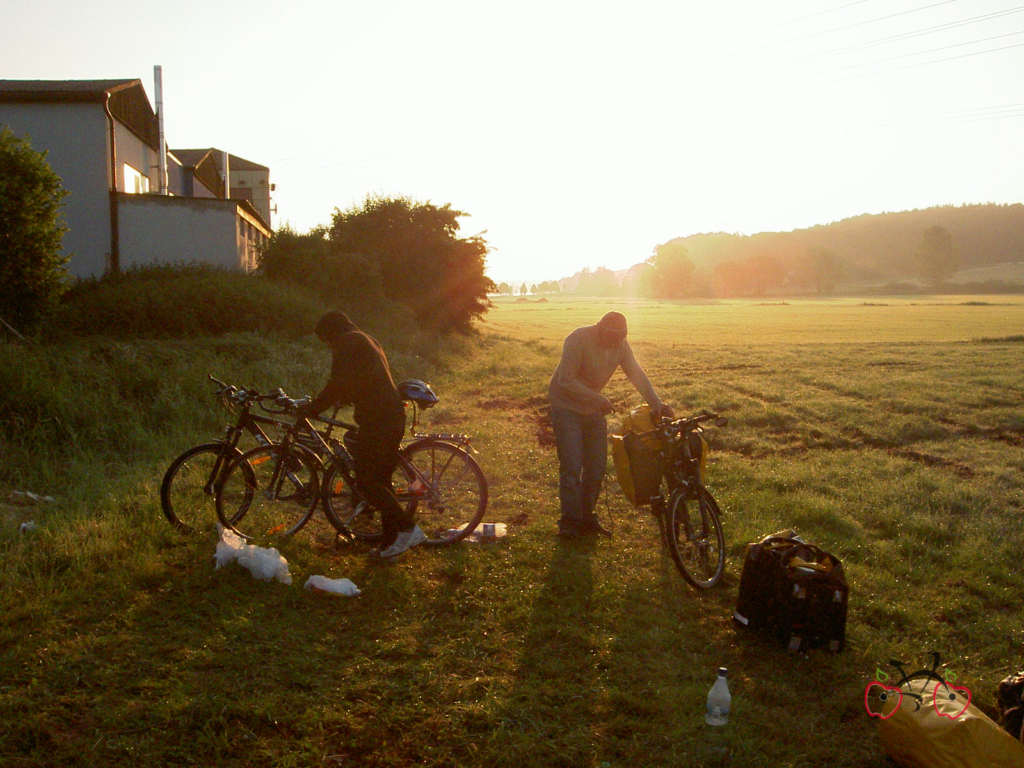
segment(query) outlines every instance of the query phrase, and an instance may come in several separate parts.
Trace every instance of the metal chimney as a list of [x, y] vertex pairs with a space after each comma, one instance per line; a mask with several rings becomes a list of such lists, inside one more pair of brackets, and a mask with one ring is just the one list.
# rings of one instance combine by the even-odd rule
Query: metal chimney
[[162, 86], [162, 65], [154, 65], [155, 95], [158, 128], [159, 144], [158, 170], [159, 178], [159, 194], [168, 195], [167, 158], [167, 152], [164, 125], [164, 116]]
[[231, 199], [230, 181], [229, 153], [226, 151], [222, 151], [223, 168], [224, 176], [224, 199]]

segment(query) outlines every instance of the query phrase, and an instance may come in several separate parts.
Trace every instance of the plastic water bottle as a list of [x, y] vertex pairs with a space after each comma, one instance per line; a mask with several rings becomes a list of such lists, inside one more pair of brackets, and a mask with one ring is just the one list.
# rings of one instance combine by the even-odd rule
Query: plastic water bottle
[[707, 696], [707, 712], [705, 718], [706, 723], [713, 726], [721, 726], [727, 723], [730, 710], [731, 698], [727, 682], [727, 671], [726, 667], [719, 667], [718, 675]]

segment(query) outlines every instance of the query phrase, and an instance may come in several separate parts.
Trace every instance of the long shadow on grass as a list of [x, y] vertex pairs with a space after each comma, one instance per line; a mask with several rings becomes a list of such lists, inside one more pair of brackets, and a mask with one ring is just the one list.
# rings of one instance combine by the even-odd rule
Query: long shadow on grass
[[495, 738], [505, 742], [495, 765], [511, 765], [578, 766], [590, 764], [593, 759], [592, 721], [594, 716], [596, 674], [592, 619], [593, 576], [591, 558], [595, 547], [591, 541], [559, 539], [553, 550], [543, 586], [536, 600], [514, 674], [514, 683], [505, 711], [500, 715], [501, 731]]

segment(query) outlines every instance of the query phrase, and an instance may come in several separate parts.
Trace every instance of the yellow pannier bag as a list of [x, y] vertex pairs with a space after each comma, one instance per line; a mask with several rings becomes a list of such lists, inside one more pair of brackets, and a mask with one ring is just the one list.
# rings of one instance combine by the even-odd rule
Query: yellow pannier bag
[[649, 406], [645, 404], [632, 409], [622, 424], [622, 433], [610, 436], [613, 459], [619, 484], [628, 500], [636, 507], [650, 503], [651, 497], [658, 495], [662, 473], [659, 437], [655, 429], [653, 414]]
[[[897, 764], [906, 768], [1024, 768], [1024, 746], [972, 704], [966, 689], [928, 679], [923, 687], [920, 678], [901, 685], [902, 697], [889, 696], [883, 707], [879, 724], [879, 735], [885, 751]], [[921, 698], [912, 698], [909, 693], [915, 694]]]
[[656, 427], [652, 408], [645, 403], [632, 409], [624, 419], [621, 430], [622, 435], [632, 433], [643, 433], [653, 431]]

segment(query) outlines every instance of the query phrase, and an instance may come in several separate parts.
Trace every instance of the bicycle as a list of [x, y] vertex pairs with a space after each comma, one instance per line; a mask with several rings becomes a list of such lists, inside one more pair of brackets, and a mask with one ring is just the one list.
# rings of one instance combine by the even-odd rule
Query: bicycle
[[[705, 411], [695, 416], [679, 419], [660, 419], [658, 428], [663, 444], [664, 473], [669, 492], [667, 501], [660, 494], [654, 502], [655, 513], [663, 523], [663, 533], [676, 566], [685, 579], [695, 587], [705, 589], [715, 586], [723, 575], [725, 558], [724, 539], [720, 519], [721, 513], [716, 501], [704, 485], [705, 465], [708, 448], [703, 436], [703, 424], [712, 420], [717, 427], [727, 426], [727, 420], [713, 413]], [[699, 515], [691, 515], [687, 501], [695, 501]]]
[[[294, 535], [311, 519], [318, 503], [323, 502], [325, 516], [342, 539], [370, 541], [381, 539], [380, 514], [361, 497], [356, 479], [355, 462], [344, 441], [332, 440], [329, 433], [335, 426], [352, 433], [358, 426], [332, 418], [318, 418], [328, 429], [322, 433], [313, 428], [310, 418], [298, 417], [277, 444], [255, 448], [236, 458], [217, 491], [217, 515], [222, 524], [249, 540]], [[400, 447], [392, 483], [399, 501], [411, 515], [419, 511], [420, 526], [427, 534], [428, 545], [447, 545], [462, 540], [476, 528], [483, 516], [488, 498], [487, 480], [471, 454], [469, 435], [423, 434], [415, 433], [417, 401], [406, 381], [398, 386], [404, 400], [413, 406], [412, 442]], [[292, 399], [280, 396], [276, 405], [291, 413], [308, 403], [308, 399]]]
[[199, 444], [188, 449], [173, 460], [166, 471], [161, 484], [160, 494], [162, 511], [170, 523], [184, 533], [194, 532], [194, 527], [183, 519], [187, 515], [192, 516], [203, 507], [206, 499], [214, 501], [217, 481], [229, 464], [243, 454], [237, 446], [247, 432], [260, 445], [269, 445], [276, 441], [264, 426], [276, 433], [288, 428], [289, 423], [252, 412], [253, 405], [258, 405], [270, 414], [267, 404], [274, 402], [285, 393], [279, 388], [271, 393], [262, 395], [255, 389], [239, 388], [208, 375], [208, 379], [218, 385], [215, 395], [228, 412], [237, 415], [235, 423], [226, 426], [224, 436], [219, 440]]
[[[659, 532], [683, 578], [695, 588], [708, 589], [718, 584], [724, 570], [724, 539], [720, 519], [721, 513], [716, 501], [704, 485], [707, 445], [703, 437], [703, 424], [712, 421], [719, 427], [726, 426], [727, 420], [714, 413], [704, 411], [694, 416], [676, 419], [661, 418], [655, 424], [655, 430], [640, 434], [642, 444], [632, 450], [641, 452], [635, 457], [644, 465], [638, 473], [646, 471], [647, 477], [636, 477], [642, 494], [631, 499], [636, 505], [649, 504], [658, 521]], [[695, 502], [696, 510], [692, 514], [689, 502]], [[634, 493], [632, 487], [626, 495]]]
[[264, 427], [279, 429], [287, 424], [252, 412], [253, 406], [275, 401], [283, 394], [280, 389], [270, 394], [262, 395], [254, 389], [237, 388], [208, 374], [208, 379], [219, 387], [215, 395], [229, 413], [238, 414], [235, 423], [227, 425], [223, 437], [219, 440], [199, 444], [188, 449], [173, 460], [164, 474], [160, 489], [161, 509], [170, 523], [184, 533], [195, 532], [193, 520], [207, 499], [213, 499], [219, 479], [226, 468], [243, 454], [237, 446], [246, 432], [262, 445], [268, 445], [274, 442]]

